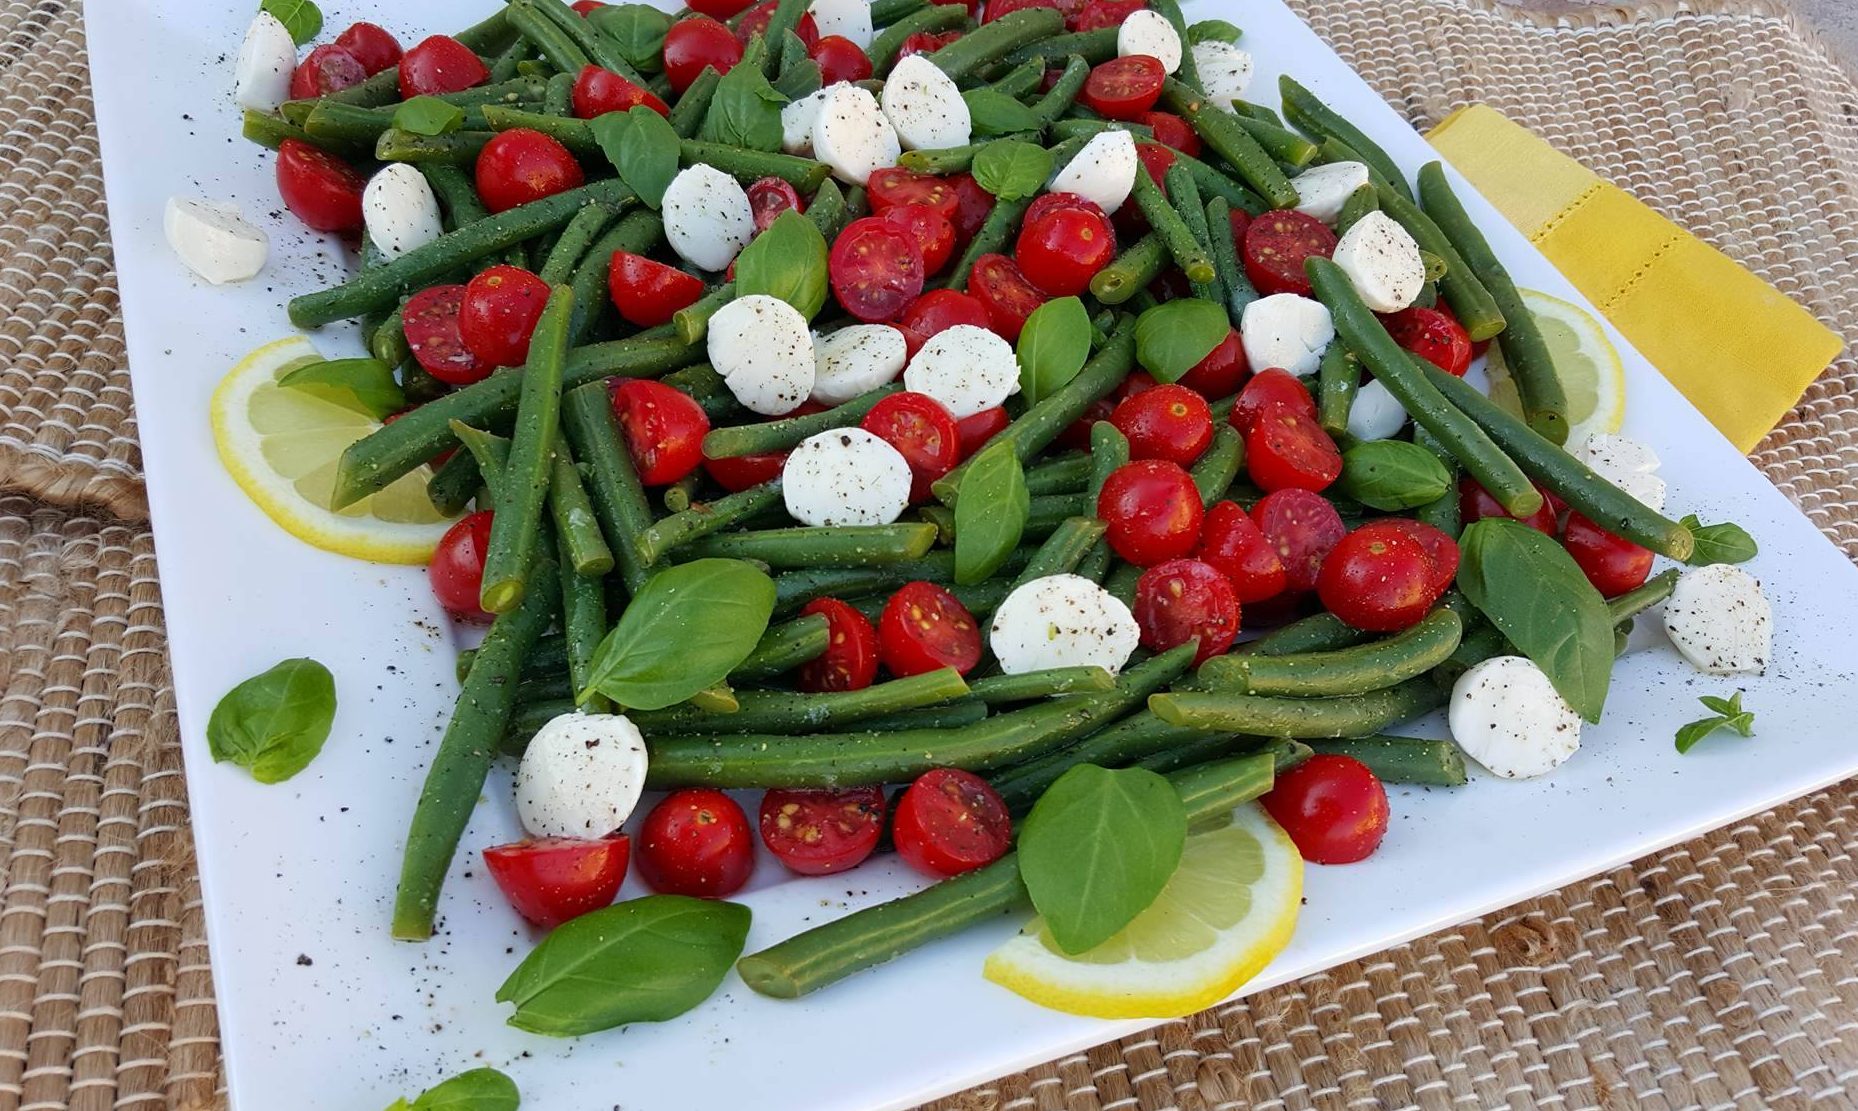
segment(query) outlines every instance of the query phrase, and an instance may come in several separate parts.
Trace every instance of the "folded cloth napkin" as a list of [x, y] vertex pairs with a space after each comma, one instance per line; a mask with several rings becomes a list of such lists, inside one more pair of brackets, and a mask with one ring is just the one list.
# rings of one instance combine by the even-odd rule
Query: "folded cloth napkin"
[[1843, 348], [1841, 337], [1766, 282], [1487, 105], [1476, 104], [1452, 114], [1429, 133], [1430, 142], [1561, 271], [1740, 451], [1748, 452], [1792, 409], [1808, 386]]

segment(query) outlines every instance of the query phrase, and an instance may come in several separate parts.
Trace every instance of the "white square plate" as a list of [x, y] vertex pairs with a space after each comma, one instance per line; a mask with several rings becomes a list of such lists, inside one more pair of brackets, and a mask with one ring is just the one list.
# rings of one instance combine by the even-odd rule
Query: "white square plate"
[[[238, 1111], [381, 1107], [468, 1066], [506, 1068], [532, 1108], [685, 1111], [745, 1107], [848, 1111], [905, 1107], [1150, 1025], [1082, 1020], [1045, 1011], [981, 980], [980, 960], [1018, 925], [1005, 919], [794, 1003], [759, 998], [735, 980], [683, 1019], [561, 1042], [511, 1030], [493, 991], [535, 939], [503, 904], [475, 851], [517, 835], [506, 768], [494, 774], [443, 895], [441, 933], [425, 946], [390, 941], [387, 928], [403, 830], [454, 694], [454, 640], [418, 569], [371, 566], [320, 553], [290, 538], [249, 504], [218, 463], [205, 418], [217, 380], [246, 350], [289, 333], [286, 298], [343, 277], [343, 253], [280, 212], [268, 153], [243, 141], [230, 95], [231, 60], [256, 1], [92, 0], [87, 23], [111, 218], [160, 565], [231, 1095]], [[1604, 724], [1587, 730], [1582, 752], [1550, 779], [1515, 784], [1481, 776], [1463, 791], [1394, 790], [1395, 823], [1380, 854], [1360, 866], [1309, 869], [1306, 910], [1290, 948], [1249, 987], [1276, 985], [1567, 883], [1858, 772], [1851, 722], [1858, 719], [1858, 571], [1617, 335], [1629, 371], [1630, 433], [1656, 445], [1676, 510], [1744, 523], [1764, 549], [1749, 569], [1766, 583], [1777, 619], [1774, 661], [1765, 677], [1732, 681], [1701, 677], [1666, 647], [1629, 655], [1619, 664]], [[236, 682], [288, 656], [315, 656], [335, 672], [341, 705], [329, 746], [304, 774], [269, 788], [209, 759], [202, 731], [213, 704]], [[1278, 72], [1290, 71], [1372, 134], [1411, 172], [1432, 156], [1426, 144], [1278, 0], [1201, 1], [1196, 16], [1230, 15], [1259, 61], [1254, 94], [1272, 101]], [[212, 288], [190, 277], [162, 241], [161, 207], [173, 193], [235, 199], [273, 235], [274, 258], [264, 275], [241, 287]], [[919, 883], [890, 861], [836, 879], [794, 880], [763, 858], [753, 886], [751, 950]], [[374, 17], [407, 43], [481, 18], [488, 0], [338, 0], [325, 4], [331, 25]], [[1713, 740], [1680, 759], [1671, 734], [1701, 712], [1695, 697], [1739, 686], [1759, 719], [1755, 740]], [[1479, 197], [1466, 200], [1521, 284], [1579, 302], [1581, 297]], [[326, 355], [355, 347], [353, 332], [332, 328], [314, 337]]]

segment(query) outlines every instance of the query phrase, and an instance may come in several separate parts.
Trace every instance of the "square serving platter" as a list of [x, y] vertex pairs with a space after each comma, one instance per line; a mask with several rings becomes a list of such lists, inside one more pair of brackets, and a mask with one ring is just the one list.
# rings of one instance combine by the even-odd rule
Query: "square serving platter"
[[[271, 154], [243, 141], [230, 93], [232, 60], [255, 1], [91, 0], [85, 12], [109, 206], [158, 556], [232, 1106], [239, 1111], [382, 1107], [467, 1067], [496, 1065], [518, 1081], [527, 1109], [876, 1111], [903, 1108], [1154, 1024], [1087, 1020], [1045, 1011], [981, 979], [981, 959], [1019, 925], [1005, 918], [797, 1002], [760, 998], [735, 979], [690, 1015], [569, 1041], [532, 1036], [507, 1027], [493, 991], [538, 938], [504, 906], [475, 851], [518, 836], [507, 767], [494, 771], [443, 894], [441, 931], [423, 946], [391, 941], [387, 927], [404, 828], [454, 697], [455, 632], [432, 600], [421, 569], [370, 565], [319, 552], [287, 536], [248, 502], [218, 463], [206, 418], [209, 393], [237, 357], [290, 331], [285, 300], [345, 276], [342, 249], [294, 223], [276, 198]], [[1674, 510], [1743, 523], [1763, 546], [1749, 570], [1763, 580], [1775, 611], [1774, 660], [1765, 676], [1716, 680], [1693, 671], [1661, 642], [1620, 661], [1603, 724], [1587, 728], [1579, 755], [1546, 780], [1508, 783], [1477, 772], [1464, 790], [1393, 789], [1394, 824], [1380, 853], [1363, 865], [1308, 869], [1305, 910], [1291, 946], [1245, 990], [1265, 989], [1558, 887], [1858, 772], [1858, 571], [1616, 333], [1629, 376], [1628, 432], [1657, 448]], [[341, 706], [326, 751], [293, 781], [270, 787], [208, 757], [203, 728], [216, 699], [239, 680], [292, 655], [319, 658], [335, 673]], [[1374, 136], [1409, 173], [1433, 156], [1425, 142], [1278, 0], [1196, 0], [1188, 14], [1236, 21], [1259, 65], [1252, 96], [1274, 103], [1277, 74], [1289, 71]], [[272, 235], [273, 261], [256, 281], [217, 289], [190, 276], [162, 240], [161, 208], [174, 193], [235, 200]], [[916, 888], [920, 881], [891, 859], [830, 879], [793, 879], [765, 856], [743, 900], [753, 908], [752, 951], [815, 923]], [[330, 26], [372, 18], [409, 43], [475, 22], [493, 8], [489, 0], [325, 0]], [[1679, 758], [1670, 741], [1676, 726], [1701, 714], [1695, 697], [1738, 688], [1759, 718], [1755, 740], [1714, 740]], [[1466, 189], [1467, 204], [1521, 284], [1584, 304], [1581, 296], [1490, 207]], [[330, 327], [312, 337], [326, 356], [360, 352], [353, 329]]]

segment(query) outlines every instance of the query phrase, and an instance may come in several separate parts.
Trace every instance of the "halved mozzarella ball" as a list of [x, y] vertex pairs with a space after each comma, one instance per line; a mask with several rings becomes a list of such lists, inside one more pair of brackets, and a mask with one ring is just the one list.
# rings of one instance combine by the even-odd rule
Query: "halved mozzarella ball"
[[1724, 563], [1684, 570], [1666, 605], [1662, 616], [1667, 634], [1687, 661], [1700, 670], [1713, 675], [1763, 672], [1770, 658], [1772, 643], [1772, 613], [1758, 581], [1742, 569]]
[[250, 24], [238, 50], [235, 63], [235, 101], [242, 107], [266, 112], [275, 111], [289, 96], [289, 87], [297, 62], [296, 47], [291, 35], [282, 22], [268, 12], [261, 11]]
[[1664, 479], [1654, 473], [1630, 472], [1613, 478], [1613, 484], [1655, 512], [1662, 513], [1667, 499], [1668, 485]]
[[746, 193], [734, 177], [706, 164], [698, 163], [679, 171], [664, 192], [661, 208], [667, 241], [680, 257], [703, 270], [719, 271], [725, 269], [755, 233], [753, 210]]
[[1182, 59], [1182, 42], [1174, 27], [1164, 16], [1152, 10], [1142, 9], [1129, 14], [1118, 30], [1118, 56], [1144, 55], [1156, 58], [1167, 73], [1172, 74], [1179, 69]]
[[819, 37], [838, 35], [848, 39], [862, 50], [869, 50], [874, 36], [870, 5], [866, 0], [813, 0], [808, 9], [815, 22]]
[[1356, 291], [1371, 310], [1381, 313], [1395, 312], [1410, 306], [1425, 282], [1425, 269], [1418, 245], [1404, 227], [1379, 210], [1368, 212], [1341, 236], [1333, 253], [1333, 261], [1347, 274]]
[[1498, 656], [1473, 665], [1454, 683], [1447, 716], [1453, 738], [1469, 756], [1498, 776], [1506, 778], [1530, 778], [1544, 775], [1562, 764], [1579, 749], [1581, 720], [1535, 663], [1522, 656]]
[[1236, 100], [1243, 98], [1253, 76], [1253, 58], [1248, 52], [1232, 44], [1218, 41], [1206, 41], [1192, 45], [1192, 56], [1209, 101], [1222, 108], [1231, 108]]
[[648, 756], [640, 731], [622, 714], [587, 714], [576, 711], [557, 716], [545, 724], [527, 744], [516, 778], [516, 805], [523, 828], [533, 837], [601, 838], [619, 829], [637, 804], [645, 784]]
[[1283, 292], [1261, 298], [1249, 304], [1243, 312], [1240, 331], [1242, 344], [1250, 366], [1256, 369], [1277, 367], [1299, 376], [1311, 374], [1317, 370], [1322, 354], [1335, 335], [1332, 319], [1326, 306], [1310, 298]]
[[384, 258], [394, 258], [438, 238], [443, 232], [440, 209], [435, 194], [422, 173], [410, 163], [390, 163], [375, 174], [363, 189], [362, 206], [366, 227], [372, 242]]
[[782, 468], [782, 493], [787, 512], [802, 523], [815, 526], [880, 525], [896, 521], [908, 506], [912, 480], [909, 464], [894, 446], [862, 428], [841, 428], [819, 433], [803, 441], [789, 455]]
[[816, 374], [816, 355], [807, 319], [784, 300], [757, 293], [735, 299], [714, 314], [707, 325], [707, 350], [712, 367], [720, 374], [736, 399], [751, 411], [767, 415], [782, 415], [801, 405], [812, 393]]
[[1383, 440], [1392, 438], [1405, 426], [1408, 416], [1405, 410], [1380, 381], [1370, 381], [1360, 388], [1349, 410], [1347, 428], [1348, 435], [1357, 441]]
[[1356, 190], [1370, 182], [1369, 171], [1364, 163], [1350, 161], [1343, 161], [1309, 167], [1291, 179], [1300, 199], [1294, 209], [1332, 226], [1337, 222], [1344, 204]]
[[925, 55], [913, 54], [899, 60], [885, 79], [880, 99], [883, 112], [904, 149], [940, 149], [965, 145], [970, 141], [972, 124], [970, 111], [956, 83]]
[[1120, 130], [1102, 132], [1092, 137], [1065, 166], [1054, 175], [1048, 186], [1050, 191], [1074, 193], [1094, 202], [1107, 214], [1114, 214], [1127, 199], [1132, 189], [1139, 163], [1133, 134]]
[[785, 153], [796, 155], [811, 155], [813, 151], [813, 132], [821, 107], [829, 93], [845, 83], [841, 82], [816, 91], [782, 106], [781, 117], [783, 134], [782, 147]]
[[237, 205], [183, 197], [170, 197], [164, 209], [164, 232], [169, 245], [186, 265], [199, 276], [214, 284], [246, 280], [256, 275], [263, 267], [268, 257], [268, 237], [264, 231], [244, 220]]
[[932, 336], [909, 362], [903, 374], [906, 389], [924, 394], [941, 403], [957, 421], [998, 406], [1020, 389], [1019, 366], [1011, 344], [990, 330], [973, 325], [954, 325]]
[[1118, 673], [1138, 646], [1140, 631], [1127, 605], [1092, 580], [1071, 573], [1039, 577], [1014, 589], [994, 612], [989, 631], [989, 643], [1004, 673], [1015, 674], [1066, 666], [1099, 666]]
[[849, 184], [862, 186], [876, 170], [895, 165], [901, 152], [898, 136], [875, 98], [867, 91], [847, 82], [826, 89], [813, 124], [812, 143], [815, 158], [831, 166], [836, 177]]
[[815, 339], [816, 375], [811, 400], [823, 405], [836, 406], [895, 380], [907, 361], [907, 348], [901, 332], [891, 326], [879, 324], [858, 324], [845, 327]]
[[1658, 470], [1661, 460], [1650, 446], [1635, 439], [1614, 433], [1596, 432], [1591, 434], [1580, 444], [1572, 449], [1572, 453], [1602, 477], [1615, 482], [1620, 475], [1631, 473], [1648, 473]]

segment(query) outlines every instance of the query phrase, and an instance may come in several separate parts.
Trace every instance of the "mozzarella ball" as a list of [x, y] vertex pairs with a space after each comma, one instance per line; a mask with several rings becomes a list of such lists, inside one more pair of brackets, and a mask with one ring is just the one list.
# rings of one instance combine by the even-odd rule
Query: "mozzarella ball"
[[931, 337], [910, 361], [904, 372], [905, 389], [927, 395], [943, 405], [958, 421], [999, 405], [1020, 389], [1018, 362], [1011, 344], [991, 331], [974, 325], [954, 325]]
[[297, 63], [296, 46], [290, 33], [278, 18], [262, 10], [248, 27], [237, 54], [235, 64], [235, 100], [241, 107], [266, 112], [275, 111], [289, 96], [289, 86]]
[[406, 163], [390, 163], [373, 175], [364, 188], [362, 206], [366, 227], [372, 242], [383, 258], [392, 259], [436, 239], [443, 233], [439, 204], [424, 175], [413, 165]]
[[813, 152], [813, 133], [821, 107], [830, 92], [845, 83], [841, 82], [816, 91], [782, 106], [781, 117], [783, 135], [782, 148], [785, 153], [809, 157]]
[[620, 828], [635, 807], [644, 788], [648, 755], [640, 731], [623, 715], [573, 712], [554, 717], [538, 731], [526, 748], [516, 778], [516, 805], [523, 828], [533, 837], [601, 838]]
[[811, 400], [826, 406], [836, 406], [895, 380], [904, 367], [907, 357], [907, 347], [902, 335], [895, 327], [879, 324], [859, 324], [845, 327], [816, 339], [816, 376]]
[[1772, 610], [1756, 579], [1738, 567], [1726, 564], [1716, 564], [1684, 570], [1665, 607], [1663, 617], [1666, 632], [1683, 657], [1699, 670], [1714, 675], [1763, 672], [1772, 654]]
[[1113, 673], [1119, 672], [1139, 644], [1140, 630], [1128, 606], [1090, 579], [1070, 573], [1040, 577], [1013, 589], [996, 610], [990, 625], [989, 643], [1005, 674], [1017, 674], [1057, 667], [1098, 665]]
[[866, 90], [848, 83], [839, 83], [826, 90], [817, 110], [812, 129], [812, 147], [816, 158], [832, 167], [834, 175], [847, 184], [863, 186], [876, 170], [896, 165], [901, 150], [898, 136], [875, 98]]
[[1448, 708], [1448, 721], [1453, 738], [1470, 757], [1498, 776], [1506, 778], [1531, 778], [1549, 773], [1573, 755], [1580, 745], [1581, 719], [1554, 688], [1537, 664], [1521, 656], [1498, 656], [1471, 666], [1454, 684]]
[[1253, 73], [1253, 59], [1249, 53], [1233, 44], [1217, 41], [1207, 41], [1192, 45], [1191, 52], [1209, 101], [1221, 108], [1231, 108], [1236, 100], [1242, 99], [1251, 81]]
[[838, 36], [846, 38], [863, 50], [869, 51], [874, 35], [870, 4], [865, 0], [812, 0], [808, 10], [815, 22], [819, 37]]
[[782, 469], [782, 494], [788, 513], [805, 524], [816, 526], [879, 525], [896, 521], [907, 507], [913, 478], [908, 463], [896, 448], [874, 434], [859, 428], [832, 429], [807, 438], [790, 453]]
[[1099, 133], [1091, 138], [1066, 165], [1055, 174], [1047, 186], [1050, 191], [1074, 193], [1095, 203], [1107, 214], [1114, 214], [1130, 196], [1139, 164], [1134, 137], [1126, 131], [1114, 130]]
[[940, 149], [965, 145], [970, 141], [972, 124], [970, 111], [956, 83], [925, 55], [913, 54], [899, 60], [885, 80], [880, 99], [883, 112], [904, 149]]
[[237, 205], [182, 197], [171, 197], [164, 210], [164, 234], [173, 251], [193, 272], [213, 284], [241, 281], [256, 276], [268, 259], [268, 237], [264, 231], [244, 220]]
[[723, 271], [755, 234], [753, 209], [743, 188], [732, 176], [701, 162], [679, 171], [664, 192], [661, 209], [667, 242], [680, 257], [698, 268], [713, 271]]
[[1356, 291], [1371, 310], [1381, 313], [1395, 312], [1410, 306], [1425, 282], [1425, 269], [1419, 247], [1404, 227], [1379, 210], [1369, 212], [1351, 226], [1339, 239], [1332, 258], [1349, 278]]
[[816, 354], [806, 318], [786, 302], [771, 296], [758, 294], [738, 298], [717, 311], [708, 323], [707, 350], [712, 367], [720, 374], [736, 399], [750, 410], [765, 415], [780, 415], [795, 409], [811, 395], [816, 377]]
[[1162, 65], [1166, 73], [1173, 74], [1179, 69], [1182, 59], [1182, 45], [1180, 37], [1171, 23], [1158, 12], [1144, 9], [1131, 12], [1118, 29], [1118, 56], [1144, 55], [1156, 58]]
[[1337, 222], [1344, 204], [1357, 189], [1368, 184], [1371, 177], [1365, 164], [1351, 161], [1342, 161], [1309, 167], [1294, 177], [1292, 183], [1300, 199], [1294, 209], [1332, 226]]
[[1347, 428], [1348, 435], [1358, 441], [1384, 440], [1392, 438], [1404, 427], [1408, 419], [1405, 410], [1381, 382], [1375, 380], [1367, 383], [1360, 388], [1349, 410]]
[[1300, 377], [1315, 373], [1323, 353], [1335, 335], [1332, 319], [1326, 306], [1312, 299], [1289, 292], [1261, 298], [1249, 304], [1242, 313], [1241, 340], [1249, 365], [1256, 370], [1278, 367]]

